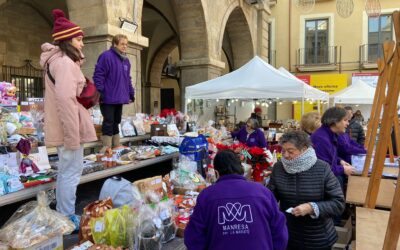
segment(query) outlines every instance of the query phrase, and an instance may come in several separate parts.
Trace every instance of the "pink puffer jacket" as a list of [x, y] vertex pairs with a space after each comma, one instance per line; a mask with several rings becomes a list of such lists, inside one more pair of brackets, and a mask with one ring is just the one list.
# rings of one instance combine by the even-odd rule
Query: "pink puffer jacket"
[[44, 105], [45, 113], [45, 123], [44, 127], [45, 135], [45, 142], [46, 146], [64, 146], [66, 149], [73, 150], [80, 148], [80, 144], [97, 140], [95, 130], [89, 112], [77, 101], [76, 97], [80, 95], [85, 83], [85, 79], [83, 74], [80, 69], [80, 65], [74, 62], [67, 56], [62, 53], [58, 46], [46, 43], [41, 46], [42, 50], [40, 61], [41, 66], [46, 70], [48, 63], [50, 66], [50, 72], [55, 80], [56, 84], [51, 81], [45, 73], [45, 101]]

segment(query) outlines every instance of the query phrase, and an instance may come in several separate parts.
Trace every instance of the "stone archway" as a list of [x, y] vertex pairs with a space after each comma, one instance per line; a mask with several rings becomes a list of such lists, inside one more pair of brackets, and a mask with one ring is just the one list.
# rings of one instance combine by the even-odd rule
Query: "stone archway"
[[[148, 104], [154, 104], [147, 108], [150, 108], [150, 113], [157, 113], [157, 108], [160, 112], [160, 104], [161, 96], [160, 98], [161, 82], [161, 78], [164, 64], [167, 59], [169, 54], [178, 46], [178, 42], [175, 38], [171, 38], [156, 52], [154, 58], [152, 59], [149, 74], [150, 84], [149, 88], [150, 88], [148, 99], [151, 102]], [[159, 103], [156, 105], [154, 105], [155, 101]]]
[[232, 58], [233, 63], [233, 69], [237, 69], [243, 65], [252, 58], [254, 57], [255, 53], [254, 44], [254, 40], [251, 33], [247, 19], [241, 7], [237, 5], [232, 5], [228, 8], [223, 20], [223, 24], [225, 24], [225, 28], [223, 25], [223, 33], [221, 33], [219, 42], [222, 55], [222, 48], [225, 47], [226, 49], [226, 44], [230, 44], [230, 50], [232, 54], [227, 56]]
[[208, 58], [209, 52], [209, 46], [208, 35], [204, 10], [203, 8], [202, 1], [194, 0], [173, 0], [172, 2], [176, 15], [176, 19], [178, 24], [179, 30], [180, 48], [181, 60], [201, 59]]
[[[40, 47], [45, 42], [51, 42], [52, 40], [51, 36], [52, 26], [47, 17], [43, 6], [38, 5], [33, 1], [26, 1], [22, 0], [18, 1], [0, 1], [0, 23], [3, 25], [0, 33], [0, 65], [19, 67], [26, 64], [25, 60], [30, 60], [35, 67], [39, 68], [39, 60], [41, 51]], [[0, 66], [0, 81], [2, 74]]]

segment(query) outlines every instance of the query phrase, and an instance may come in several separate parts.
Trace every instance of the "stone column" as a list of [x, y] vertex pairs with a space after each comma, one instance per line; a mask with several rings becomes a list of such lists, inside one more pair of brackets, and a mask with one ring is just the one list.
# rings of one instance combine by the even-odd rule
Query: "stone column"
[[181, 71], [180, 83], [181, 89], [181, 101], [182, 111], [184, 110], [185, 102], [185, 87], [189, 86], [205, 81], [215, 78], [220, 76], [222, 71], [225, 67], [225, 63], [221, 61], [213, 59], [207, 58], [203, 58], [199, 59], [189, 59], [181, 60], [177, 65]]
[[257, 55], [264, 59], [265, 61], [268, 57], [268, 53], [270, 48], [268, 48], [268, 40], [270, 39], [268, 36], [268, 20], [271, 13], [269, 6], [269, 4], [265, 1], [256, 5], [257, 12]]
[[[148, 46], [148, 38], [141, 36], [141, 17], [143, 0], [121, 0], [117, 1], [113, 0], [66, 0], [69, 13], [69, 18], [83, 29], [85, 36], [84, 40], [85, 44], [84, 51], [86, 61], [82, 69], [85, 75], [92, 79], [95, 65], [100, 54], [110, 48], [113, 35], [124, 34], [128, 37], [129, 45], [127, 54], [131, 64], [131, 71], [132, 83], [135, 89], [135, 96], [136, 100], [134, 104], [124, 106], [124, 114], [131, 115], [142, 110], [141, 104], [142, 100], [141, 75], [141, 62], [140, 53], [143, 48]], [[121, 23], [120, 18], [124, 18], [137, 23], [138, 27], [135, 33], [120, 28]]]

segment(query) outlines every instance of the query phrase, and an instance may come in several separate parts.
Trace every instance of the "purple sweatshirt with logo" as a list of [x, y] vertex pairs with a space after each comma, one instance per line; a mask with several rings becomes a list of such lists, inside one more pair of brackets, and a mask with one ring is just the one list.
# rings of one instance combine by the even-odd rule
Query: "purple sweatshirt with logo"
[[259, 129], [254, 130], [251, 134], [248, 134], [247, 129], [246, 131], [246, 126], [243, 126], [239, 131], [231, 133], [232, 137], [233, 138], [237, 138], [241, 143], [245, 144], [249, 147], [256, 147], [265, 148], [267, 147], [267, 143], [263, 131]]
[[225, 250], [245, 249], [258, 250], [282, 250], [286, 249], [288, 238], [288, 234], [285, 216], [279, 210], [276, 200], [271, 192], [261, 184], [247, 181], [243, 176], [234, 174], [230, 175], [221, 176], [215, 185], [209, 187], [202, 191], [198, 197], [196, 206], [185, 231], [184, 240], [186, 247], [190, 250], [202, 250], [206, 249]]
[[337, 176], [344, 175], [344, 169], [342, 165], [340, 165], [340, 159], [338, 156], [338, 135], [331, 130], [328, 126], [323, 125], [315, 131], [311, 136], [311, 140], [318, 159], [322, 160], [328, 163], [331, 167], [332, 172]]
[[130, 100], [132, 100], [134, 96], [134, 90], [132, 84], [130, 73], [131, 66], [128, 58], [124, 58], [119, 55], [113, 48], [111, 48], [100, 55], [96, 64], [93, 79], [97, 89], [101, 95], [101, 102], [105, 104], [128, 104]]

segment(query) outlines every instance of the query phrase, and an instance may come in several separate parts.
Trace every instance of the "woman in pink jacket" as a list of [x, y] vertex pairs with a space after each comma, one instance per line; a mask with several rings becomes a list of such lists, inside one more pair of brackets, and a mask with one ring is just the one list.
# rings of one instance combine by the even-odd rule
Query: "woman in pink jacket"
[[59, 159], [59, 165], [56, 189], [57, 210], [71, 219], [79, 229], [79, 217], [75, 213], [76, 190], [82, 173], [83, 165], [83, 143], [89, 142], [97, 140], [94, 128], [88, 111], [78, 102], [76, 97], [80, 95], [85, 84], [85, 78], [80, 68], [81, 63], [83, 59], [83, 55], [81, 51], [83, 47], [83, 33], [80, 27], [66, 19], [64, 13], [60, 10], [53, 10], [54, 24], [52, 36], [54, 40], [53, 44], [46, 43], [42, 45], [41, 65], [47, 72], [45, 79], [45, 124], [44, 126], [46, 146], [52, 146], [57, 147]]

